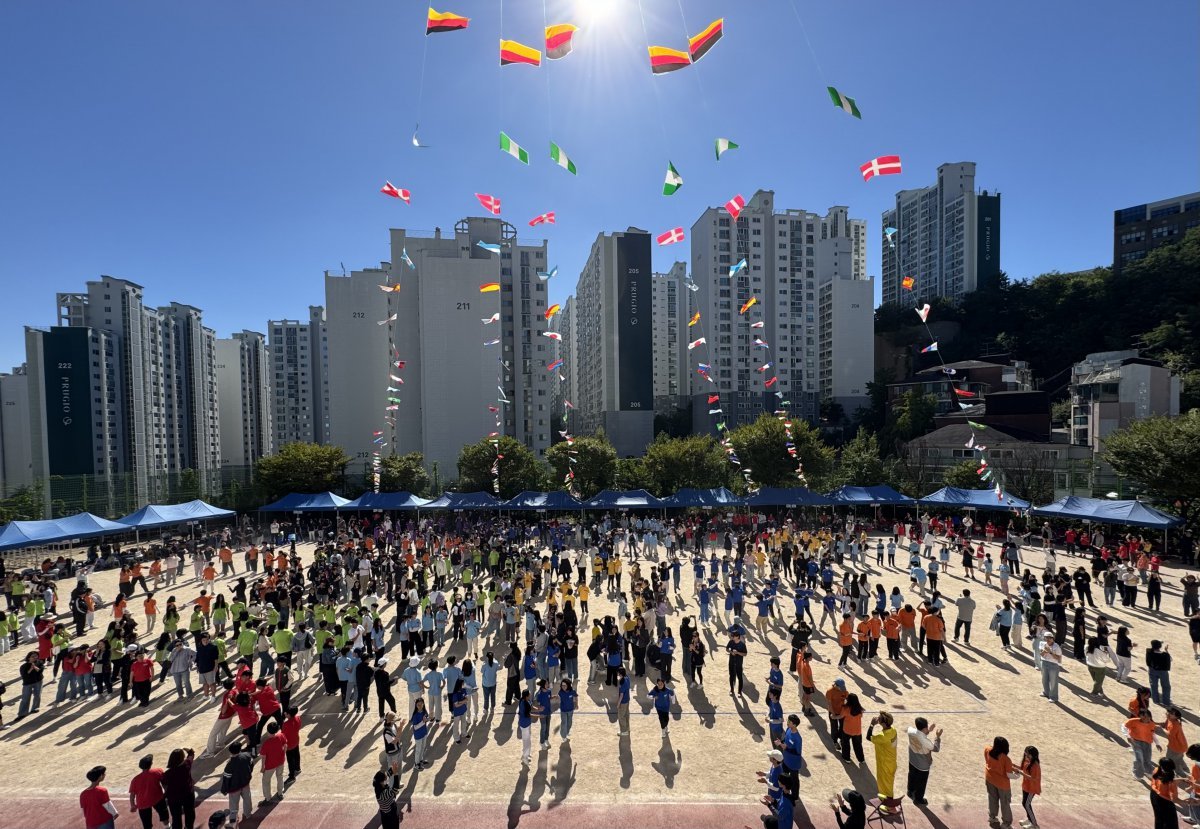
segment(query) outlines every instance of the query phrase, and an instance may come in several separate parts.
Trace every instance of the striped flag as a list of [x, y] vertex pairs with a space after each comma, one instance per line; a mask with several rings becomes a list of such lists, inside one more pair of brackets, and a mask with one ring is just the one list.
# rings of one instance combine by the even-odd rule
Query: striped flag
[[501, 245], [493, 243], [488, 243], [481, 241], [477, 241], [477, 246], [495, 255], [500, 255], [501, 251]]
[[861, 119], [861, 113], [857, 107], [854, 99], [843, 95], [835, 88], [831, 86], [827, 88], [829, 95], [835, 106], [839, 107], [849, 114], [857, 118]]
[[938, 352], [938, 342], [935, 341], [929, 345], [921, 349], [921, 353]]
[[427, 35], [434, 33], [440, 33], [466, 29], [469, 23], [469, 18], [450, 12], [438, 12], [429, 6], [427, 21]]
[[693, 314], [688, 323], [688, 327], [692, 327], [697, 324], [701, 321], [701, 313], [697, 311]]
[[682, 227], [678, 227], [656, 236], [657, 245], [662, 246], [673, 244], [684, 241], [685, 237], [684, 231]]
[[739, 314], [744, 314], [752, 307], [757, 303], [757, 298], [753, 296], [743, 303], [739, 311]]
[[669, 161], [663, 189], [663, 195], [668, 196], [672, 195], [683, 185], [683, 179], [671, 162]]
[[496, 282], [488, 282], [480, 285], [479, 290], [480, 293], [498, 292], [500, 289], [500, 283]]
[[747, 260], [743, 258], [729, 269], [729, 277], [732, 277], [736, 275], [747, 267]]
[[555, 142], [550, 141], [550, 157], [556, 164], [574, 175], [578, 175], [576, 166], [570, 158], [561, 149]]
[[689, 39], [689, 49], [690, 59], [694, 63], [702, 58], [723, 36], [723, 17], [713, 22], [699, 34]]
[[729, 150], [738, 148], [740, 146], [728, 139], [722, 138], [715, 139], [715, 149], [716, 159], [719, 161], [722, 155]]
[[724, 205], [727, 210], [732, 218], [736, 219], [744, 209], [746, 204], [744, 197], [739, 194], [734, 197]]
[[659, 46], [649, 46], [648, 49], [651, 68], [653, 74], [663, 74], [684, 68], [691, 63], [688, 53]]
[[702, 337], [694, 341], [690, 342], [688, 346], [688, 351], [693, 350], [697, 347], [703, 344], [706, 344], [706, 338]]
[[902, 173], [901, 162], [899, 155], [891, 155], [878, 157], [860, 166], [864, 182], [878, 175], [892, 175]]
[[541, 62], [541, 51], [512, 40], [500, 40], [500, 66], [515, 64], [525, 64], [537, 67]]
[[505, 132], [500, 131], [500, 149], [515, 158], [522, 163], [528, 165], [529, 161], [529, 155], [527, 151], [509, 137]]
[[540, 215], [529, 221], [530, 227], [542, 224], [556, 224], [556, 213], [552, 211]]
[[545, 27], [545, 46], [547, 59], [555, 60], [563, 58], [571, 52], [573, 47], [573, 37], [578, 28], [571, 24], [558, 24]]
[[385, 195], [403, 200], [407, 204], [411, 204], [410, 199], [411, 195], [409, 190], [405, 189], [397, 188], [389, 181], [385, 181], [385, 185], [379, 191]]
[[475, 196], [485, 210], [495, 215], [500, 215], [501, 211], [501, 199], [486, 194], [476, 193]]
[[544, 313], [544, 317], [547, 321], [550, 319], [561, 310], [561, 305], [556, 303], [547, 308]]
[[559, 358], [547, 365], [546, 370], [549, 372], [551, 372], [562, 366], [564, 363], [563, 359]]

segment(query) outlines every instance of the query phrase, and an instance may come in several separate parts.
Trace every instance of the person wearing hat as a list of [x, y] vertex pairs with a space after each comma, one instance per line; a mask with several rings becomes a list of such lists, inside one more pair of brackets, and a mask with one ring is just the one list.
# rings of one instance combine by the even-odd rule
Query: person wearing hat
[[118, 812], [117, 807], [112, 803], [107, 789], [100, 785], [105, 779], [107, 767], [100, 765], [89, 770], [86, 775], [89, 785], [81, 793], [79, 799], [85, 822], [86, 829], [113, 829]]
[[1042, 696], [1054, 702], [1058, 702], [1058, 687], [1063, 657], [1061, 648], [1055, 640], [1055, 632], [1047, 630], [1043, 635], [1043, 642], [1040, 653], [1043, 687]]
[[776, 749], [766, 752], [771, 765], [766, 772], [761, 771], [757, 772], [758, 780], [767, 786], [767, 793], [762, 797], [761, 801], [765, 806], [776, 808], [780, 797], [779, 778], [781, 773], [784, 756], [782, 752]]
[[409, 697], [408, 710], [414, 709], [418, 698], [422, 696], [424, 689], [424, 678], [420, 669], [421, 659], [417, 656], [411, 656], [408, 661], [408, 665], [402, 673], [401, 678], [406, 684]]

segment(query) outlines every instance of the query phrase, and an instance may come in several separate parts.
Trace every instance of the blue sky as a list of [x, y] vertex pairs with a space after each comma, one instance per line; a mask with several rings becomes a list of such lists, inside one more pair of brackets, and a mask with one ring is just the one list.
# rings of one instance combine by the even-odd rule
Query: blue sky
[[[1110, 263], [1112, 209], [1200, 189], [1200, 5], [1174, 0], [1136, 8], [1127, 3], [795, 2], [813, 48], [808, 47], [790, 0], [745, 3], [711, 0], [437, 0], [437, 8], [471, 17], [468, 31], [424, 37], [425, 5], [419, 2], [275, 0], [20, 2], [0, 3], [0, 172], [0, 369], [24, 361], [22, 326], [54, 323], [54, 294], [108, 273], [143, 284], [149, 304], [179, 301], [199, 306], [221, 337], [244, 327], [264, 331], [267, 318], [304, 317], [307, 305], [323, 303], [322, 271], [371, 266], [389, 257], [387, 228], [431, 229], [480, 212], [472, 193], [495, 193], [524, 237], [546, 235], [559, 275], [550, 286], [556, 302], [570, 292], [596, 232], [638, 226], [656, 232], [691, 223], [705, 207], [763, 187], [776, 190], [776, 205], [819, 211], [840, 203], [868, 222], [873, 241], [895, 189], [928, 185], [941, 162], [975, 160], [979, 186], [1003, 193], [1002, 267], [1014, 278]], [[499, 34], [538, 46], [545, 22], [583, 25], [573, 55], [537, 68], [496, 65]], [[649, 76], [645, 43], [686, 48], [686, 37], [724, 15], [726, 37], [696, 66], [664, 76]], [[863, 183], [857, 165], [891, 152], [902, 155], [905, 174]], [[827, 84], [855, 97], [865, 117], [858, 122], [830, 105]], [[501, 128], [532, 152], [528, 169], [498, 151]], [[577, 179], [554, 167], [546, 156], [551, 137], [579, 164]], [[667, 159], [681, 171], [685, 186], [671, 199], [660, 194]], [[377, 193], [385, 178], [413, 192], [411, 208]], [[559, 224], [537, 234], [525, 222], [548, 209], [557, 211]], [[719, 135], [742, 145], [717, 164], [711, 146]], [[413, 150], [408, 139], [418, 118], [428, 150]], [[869, 273], [879, 272], [875, 240], [868, 256]], [[656, 253], [656, 267], [673, 262], [669, 247]]]

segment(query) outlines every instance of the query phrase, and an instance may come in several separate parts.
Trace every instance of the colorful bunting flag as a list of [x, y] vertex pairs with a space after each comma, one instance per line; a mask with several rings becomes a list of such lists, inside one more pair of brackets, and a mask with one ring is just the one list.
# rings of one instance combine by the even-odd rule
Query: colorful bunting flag
[[475, 193], [476, 197], [484, 209], [495, 215], [500, 215], [501, 211], [501, 199], [485, 194]]
[[834, 105], [855, 117], [861, 119], [861, 113], [857, 107], [854, 99], [843, 95], [835, 88], [831, 86], [827, 88], [830, 97]]
[[550, 141], [550, 156], [557, 166], [561, 167], [573, 175], [577, 175], [577, 169], [575, 164], [555, 142]]
[[692, 316], [689, 321], [688, 326], [689, 327], [695, 326], [697, 324], [701, 321], [701, 313], [697, 311]]
[[428, 10], [427, 25], [427, 34], [448, 32], [466, 29], [469, 24], [469, 18], [450, 12], [437, 12], [431, 6]]
[[662, 74], [672, 72], [690, 65], [691, 61], [688, 53], [659, 46], [649, 46], [648, 50], [651, 69], [653, 74]]
[[555, 303], [546, 309], [544, 313], [544, 317], [547, 321], [561, 310], [560, 304]]
[[552, 372], [560, 367], [564, 364], [564, 359], [559, 358], [547, 365], [546, 369], [548, 372]]
[[743, 258], [729, 269], [729, 277], [732, 277], [748, 267], [747, 259]]
[[740, 146], [728, 139], [722, 138], [715, 139], [715, 149], [716, 159], [719, 161], [722, 155], [727, 151], [738, 148]]
[[383, 291], [391, 293], [395, 293], [401, 291], [401, 285], [398, 283], [394, 284], [386, 284], [377, 286]]
[[493, 243], [488, 243], [481, 241], [477, 241], [477, 247], [481, 248], [495, 255], [500, 255], [501, 251], [501, 245]]
[[500, 314], [497, 312], [488, 318], [482, 318], [481, 322], [485, 325], [491, 324], [499, 321]]
[[541, 60], [541, 51], [513, 40], [500, 40], [500, 65], [523, 64], [534, 66], [540, 66]]
[[682, 227], [677, 227], [657, 236], [656, 239], [658, 245], [663, 246], [673, 244], [684, 241], [685, 237], [684, 231]]
[[552, 211], [540, 215], [529, 221], [530, 227], [544, 224], [556, 224], [556, 213]]
[[558, 332], [550, 331], [545, 331], [547, 332], [542, 332], [542, 336], [549, 338], [556, 341], [562, 341], [562, 334]]
[[912, 290], [915, 284], [915, 279], [911, 276], [904, 276], [901, 282], [902, 288], [906, 290]]
[[713, 22], [699, 34], [689, 39], [689, 53], [692, 64], [698, 61], [723, 37], [723, 17]]
[[556, 60], [563, 58], [571, 52], [573, 47], [573, 37], [578, 27], [571, 24], [556, 24], [545, 27], [545, 49], [547, 59]]
[[735, 221], [745, 207], [745, 199], [739, 194], [734, 197], [725, 204], [725, 208]]
[[921, 353], [938, 352], [938, 342], [935, 341], [929, 345], [921, 349]]
[[[753, 296], [743, 303], [739, 310], [739, 314], [744, 314], [757, 303], [757, 298]], [[744, 267], [745, 260], [742, 260], [742, 264]]]
[[403, 201], [407, 204], [411, 204], [411, 195], [409, 190], [397, 188], [389, 181], [385, 181], [385, 185], [379, 191], [385, 195], [399, 199]]
[[672, 195], [683, 185], [683, 179], [671, 162], [669, 161], [663, 189], [663, 195], [668, 196]]
[[688, 350], [690, 351], [703, 344], [706, 344], [706, 338], [702, 337], [698, 339], [689, 343]]
[[865, 182], [876, 176], [900, 174], [902, 170], [901, 161], [899, 155], [889, 155], [875, 158], [859, 167]]
[[498, 292], [500, 289], [500, 282], [488, 282], [480, 285], [479, 291], [482, 293]]
[[528, 165], [529, 161], [529, 155], [527, 151], [514, 141], [502, 130], [500, 133], [500, 149], [515, 158], [522, 163]]
[[538, 278], [543, 281], [547, 281], [558, 273], [558, 269], [556, 265], [551, 270], [547, 272], [539, 271], [537, 273]]
[[923, 323], [927, 322], [927, 318], [930, 312], [930, 305], [927, 303], [920, 308], [914, 309], [918, 314], [920, 318]]

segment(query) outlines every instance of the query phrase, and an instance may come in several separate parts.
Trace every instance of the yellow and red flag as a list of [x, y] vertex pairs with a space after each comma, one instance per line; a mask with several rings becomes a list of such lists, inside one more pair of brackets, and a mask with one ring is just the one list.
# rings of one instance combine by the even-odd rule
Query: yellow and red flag
[[541, 60], [541, 51], [512, 40], [500, 40], [500, 66], [515, 64], [525, 64], [535, 66], [540, 66]]

